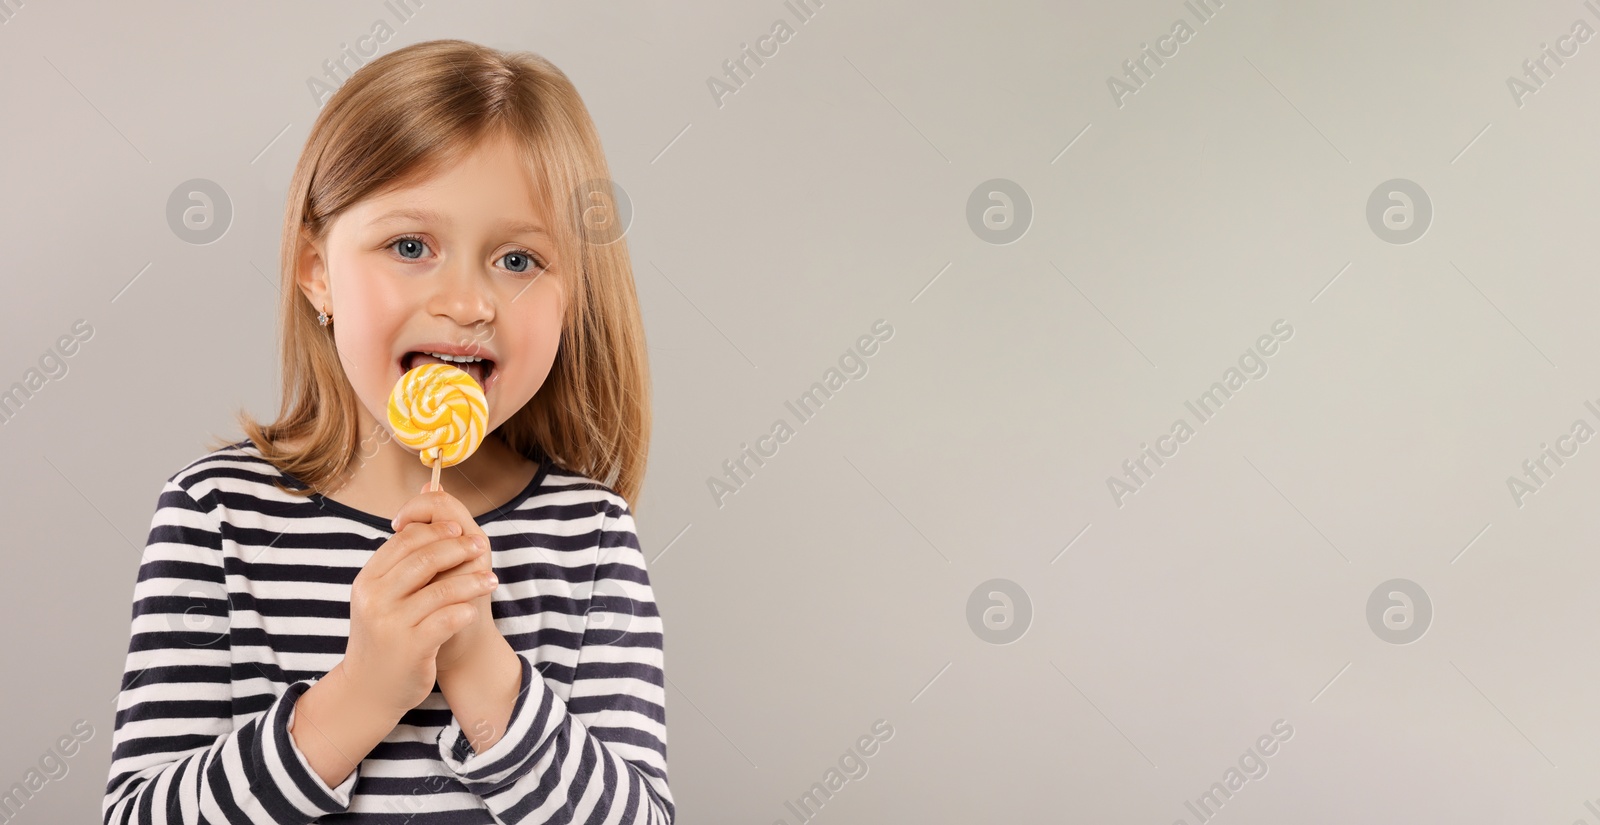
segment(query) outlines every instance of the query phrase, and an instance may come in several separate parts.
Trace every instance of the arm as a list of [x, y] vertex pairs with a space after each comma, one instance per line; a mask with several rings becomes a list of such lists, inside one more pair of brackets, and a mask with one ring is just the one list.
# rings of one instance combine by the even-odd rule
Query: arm
[[294, 743], [305, 756], [308, 765], [327, 787], [341, 784], [357, 770], [360, 761], [400, 723], [400, 717], [373, 712], [369, 703], [350, 687], [341, 662], [301, 696], [290, 716], [289, 732]]
[[[265, 707], [235, 729], [232, 720], [234, 701], [228, 592], [224, 575], [220, 526], [215, 517], [176, 482], [176, 475], [162, 489], [134, 589], [129, 647], [116, 710], [109, 777], [102, 805], [103, 823], [301, 825], [348, 808], [357, 774], [342, 762], [335, 768], [314, 741], [320, 739], [313, 725], [295, 725], [298, 700], [313, 700], [307, 719], [328, 729], [356, 762], [361, 740], [370, 737], [377, 723], [364, 731], [358, 722], [341, 727], [328, 718], [342, 702], [334, 685], [307, 679], [293, 683], [279, 695], [265, 694], [257, 704]], [[330, 785], [322, 776], [346, 775], [340, 785]]]
[[462, 665], [439, 673], [437, 677], [439, 688], [452, 712], [452, 719], [461, 729], [471, 751], [477, 753], [485, 752], [497, 742], [507, 730], [510, 717], [523, 690], [522, 664], [517, 653], [498, 631], [490, 631], [478, 644], [483, 646], [485, 653], [468, 658]]
[[[662, 626], [629, 509], [623, 500], [611, 493], [599, 530], [593, 590], [568, 699], [564, 700], [549, 687], [528, 652], [514, 652], [519, 675], [508, 715], [482, 710], [463, 710], [466, 720], [509, 717], [502, 730], [464, 732], [458, 713], [439, 735], [439, 753], [446, 766], [469, 790], [481, 797], [499, 823], [550, 823], [593, 822], [671, 825], [676, 811], [667, 782]], [[472, 708], [494, 708], [487, 698], [471, 695]], [[470, 741], [491, 741], [486, 750], [475, 752]], [[447, 694], [453, 710], [458, 700]]]

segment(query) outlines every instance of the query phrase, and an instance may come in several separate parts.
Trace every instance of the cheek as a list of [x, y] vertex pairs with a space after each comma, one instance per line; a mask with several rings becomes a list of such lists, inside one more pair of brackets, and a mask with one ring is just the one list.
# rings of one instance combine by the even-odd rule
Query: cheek
[[540, 304], [538, 313], [531, 326], [530, 338], [530, 346], [547, 360], [554, 354], [560, 342], [564, 321], [562, 296], [558, 290], [550, 299]]
[[390, 288], [383, 273], [376, 269], [362, 267], [359, 262], [347, 262], [337, 273], [334, 287], [339, 306], [334, 319], [336, 342], [348, 379], [369, 406], [385, 399], [392, 386], [391, 354], [400, 328], [404, 320], [403, 297]]
[[565, 291], [561, 281], [545, 276], [536, 284], [524, 291], [520, 298], [511, 304], [514, 318], [509, 314], [506, 319], [513, 322], [508, 326], [519, 331], [518, 345], [538, 349], [542, 342], [559, 339], [565, 303]]
[[520, 336], [515, 349], [524, 365], [523, 374], [535, 379], [541, 379], [546, 375], [558, 349], [560, 341], [559, 319], [541, 319], [530, 325], [527, 332]]
[[340, 290], [341, 313], [336, 317], [336, 323], [344, 323], [346, 331], [352, 333], [350, 344], [361, 349], [383, 350], [385, 358], [393, 335], [404, 320], [403, 297], [386, 285], [386, 280], [380, 271], [365, 271], [352, 266], [348, 271], [349, 276], [335, 287]]
[[542, 301], [515, 320], [513, 328], [517, 331], [513, 349], [508, 349], [502, 345], [502, 350], [515, 353], [519, 361], [518, 378], [535, 386], [541, 383], [548, 374], [560, 344], [562, 318], [557, 304], [552, 301]]

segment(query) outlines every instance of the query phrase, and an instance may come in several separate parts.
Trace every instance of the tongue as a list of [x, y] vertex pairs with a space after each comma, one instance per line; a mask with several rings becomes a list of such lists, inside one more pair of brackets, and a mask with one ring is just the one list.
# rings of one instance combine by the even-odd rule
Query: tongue
[[463, 370], [473, 377], [481, 386], [484, 382], [483, 367], [483, 362], [461, 362], [461, 363], [446, 361], [424, 353], [415, 354], [411, 363], [412, 368], [428, 363], [438, 363], [456, 367]]

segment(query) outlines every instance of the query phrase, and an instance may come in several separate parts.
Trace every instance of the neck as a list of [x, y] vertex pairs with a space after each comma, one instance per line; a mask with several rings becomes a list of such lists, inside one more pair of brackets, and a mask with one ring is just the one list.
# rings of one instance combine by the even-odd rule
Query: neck
[[[362, 414], [358, 448], [344, 479], [338, 489], [360, 489], [366, 498], [403, 502], [417, 495], [432, 480], [433, 468], [422, 463], [417, 454], [395, 441], [386, 428], [381, 428], [369, 416]], [[479, 497], [492, 487], [491, 480], [528, 461], [516, 453], [495, 433], [489, 433], [467, 460], [440, 470], [440, 486], [447, 492], [464, 501]], [[337, 490], [325, 494], [338, 499]]]

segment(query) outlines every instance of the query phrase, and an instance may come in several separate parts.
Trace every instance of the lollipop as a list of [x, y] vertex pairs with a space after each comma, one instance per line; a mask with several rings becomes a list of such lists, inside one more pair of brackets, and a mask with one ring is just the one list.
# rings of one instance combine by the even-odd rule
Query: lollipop
[[440, 469], [463, 462], [478, 448], [485, 434], [488, 414], [485, 395], [477, 381], [465, 371], [447, 364], [431, 362], [416, 367], [405, 373], [392, 390], [387, 409], [387, 416], [395, 438], [407, 447], [418, 451], [421, 462], [433, 468], [430, 490], [439, 491]]

